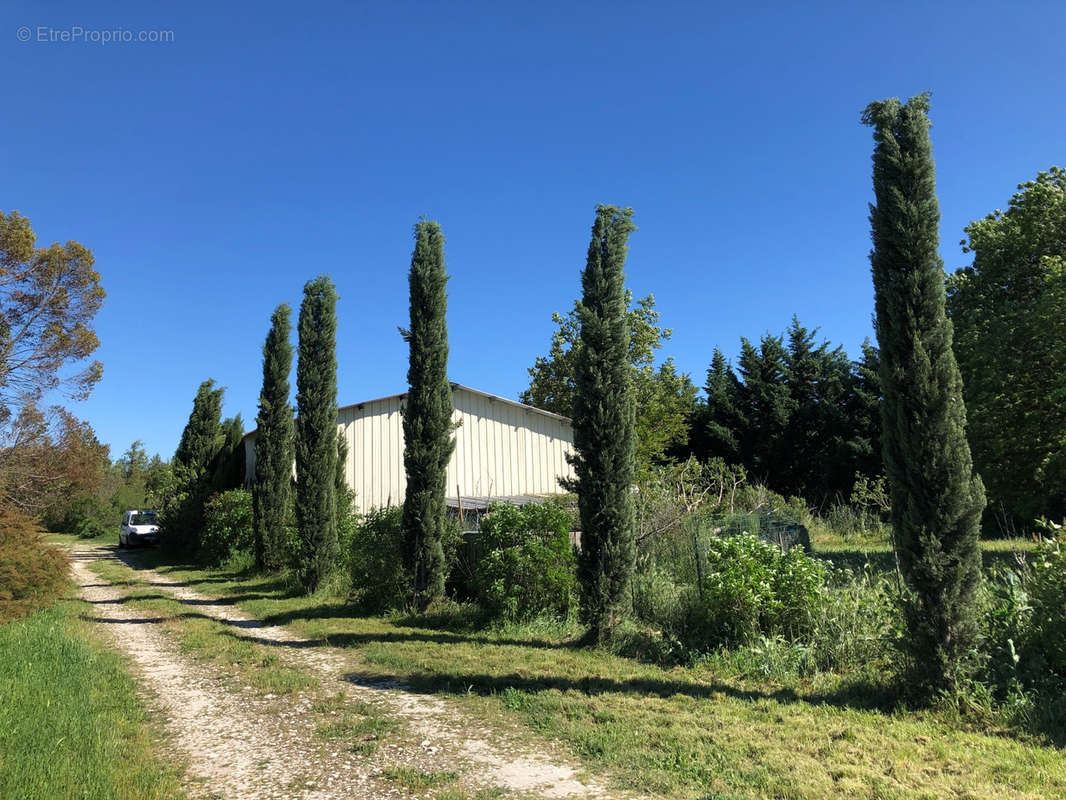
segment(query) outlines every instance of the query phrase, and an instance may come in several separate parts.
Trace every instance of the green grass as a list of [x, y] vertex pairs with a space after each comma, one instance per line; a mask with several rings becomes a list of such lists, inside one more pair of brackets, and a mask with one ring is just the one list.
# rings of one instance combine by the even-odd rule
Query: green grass
[[616, 787], [672, 798], [1057, 798], [1066, 796], [1066, 760], [1060, 748], [1016, 732], [963, 725], [936, 711], [911, 711], [895, 706], [894, 694], [878, 680], [819, 673], [806, 677], [739, 666], [760, 657], [756, 651], [708, 658], [693, 666], [667, 668], [575, 645], [576, 630], [565, 625], [514, 626], [483, 630], [459, 616], [430, 618], [361, 616], [358, 608], [333, 598], [291, 596], [283, 579], [165, 566], [156, 552], [138, 557], [203, 592], [223, 596], [270, 624], [289, 625], [305, 637], [326, 641], [351, 653], [364, 681], [404, 680], [413, 691], [449, 696], [479, 719], [522, 722], [530, 732], [555, 741]]
[[406, 766], [400, 766], [383, 769], [383, 776], [411, 791], [423, 791], [454, 783], [458, 780], [458, 775], [453, 772], [438, 772], [426, 771]]
[[153, 721], [138, 700], [135, 684], [120, 658], [94, 639], [87, 623], [78, 620], [79, 613], [91, 613], [85, 603], [63, 600], [54, 607], [0, 627], [0, 797], [28, 800], [95, 799], [127, 798], [131, 800], [184, 797], [179, 784], [179, 767], [154, 756], [158, 743], [151, 732]]

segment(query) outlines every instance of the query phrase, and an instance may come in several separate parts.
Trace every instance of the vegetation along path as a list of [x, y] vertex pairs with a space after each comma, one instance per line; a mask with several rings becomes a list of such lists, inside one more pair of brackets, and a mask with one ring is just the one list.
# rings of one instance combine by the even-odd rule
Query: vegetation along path
[[[501, 790], [518, 796], [559, 797], [601, 797], [607, 794], [596, 785], [580, 780], [575, 769], [553, 754], [532, 751], [503, 732], [484, 727], [445, 701], [408, 692], [395, 683], [361, 681], [342, 652], [242, 614], [226, 601], [213, 599], [150, 569], [127, 570], [112, 548], [78, 543], [72, 552], [73, 574], [82, 595], [96, 609], [93, 618], [130, 657], [169, 722], [168, 734], [188, 764], [186, 790], [192, 797], [301, 798], [404, 797], [411, 791], [451, 798], [499, 796]], [[223, 640], [228, 659], [204, 660], [207, 637]], [[267, 669], [254, 674], [239, 668], [251, 661]]]

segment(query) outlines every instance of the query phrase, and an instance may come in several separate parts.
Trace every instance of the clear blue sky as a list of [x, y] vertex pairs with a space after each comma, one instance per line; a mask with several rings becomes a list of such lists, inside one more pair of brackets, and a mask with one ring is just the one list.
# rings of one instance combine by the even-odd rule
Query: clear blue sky
[[[551, 311], [568, 309], [577, 294], [595, 203], [632, 205], [639, 230], [632, 236], [627, 281], [637, 296], [654, 291], [664, 324], [676, 331], [664, 350], [701, 385], [714, 345], [735, 358], [740, 336], [783, 331], [793, 313], [853, 354], [871, 330], [872, 292], [868, 266], [871, 134], [858, 120], [868, 101], [931, 90], [943, 250], [948, 270], [967, 262], [958, 245], [964, 224], [1006, 204], [1016, 184], [1066, 157], [1066, 77], [1060, 45], [1066, 14], [1063, 2], [828, 3], [800, 11], [795, 3], [732, 4], [678, 3], [184, 2], [41, 3], [16, 0], [0, 9], [4, 156], [0, 161], [0, 209], [27, 214], [42, 241], [76, 239], [92, 249], [109, 298], [97, 321], [105, 377], [89, 401], [72, 406], [119, 455], [134, 438], [170, 458], [200, 382], [210, 376], [227, 387], [224, 414], [241, 412], [251, 429], [261, 380], [261, 348], [273, 308], [283, 300], [298, 308], [305, 281], [325, 272], [339, 285], [339, 400], [348, 403], [405, 390], [406, 349], [395, 329], [406, 322], [411, 228], [422, 214], [441, 222], [447, 239], [452, 378], [512, 398], [528, 384], [527, 368], [549, 345]], [[76, 26], [86, 31], [171, 30], [172, 43], [38, 42]]]

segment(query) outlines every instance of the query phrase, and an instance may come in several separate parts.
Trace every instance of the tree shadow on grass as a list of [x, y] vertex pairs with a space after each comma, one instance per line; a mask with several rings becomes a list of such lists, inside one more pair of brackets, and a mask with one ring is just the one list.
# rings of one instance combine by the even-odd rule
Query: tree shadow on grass
[[706, 682], [692, 682], [646, 677], [623, 678], [619, 679], [597, 676], [579, 678], [551, 675], [530, 676], [513, 673], [497, 675], [456, 671], [452, 672], [418, 672], [403, 676], [366, 672], [346, 674], [344, 679], [354, 684], [373, 688], [400, 680], [405, 689], [422, 694], [440, 694], [492, 696], [514, 691], [531, 694], [554, 690], [563, 693], [574, 692], [588, 696], [611, 694], [663, 699], [680, 696], [701, 700], [711, 700], [724, 697], [749, 702], [769, 701], [786, 704], [802, 703], [815, 706], [824, 705], [845, 709], [891, 713], [899, 704], [899, 694], [889, 687], [855, 684], [835, 692], [801, 693], [790, 687], [772, 690], [742, 688], [718, 681]]

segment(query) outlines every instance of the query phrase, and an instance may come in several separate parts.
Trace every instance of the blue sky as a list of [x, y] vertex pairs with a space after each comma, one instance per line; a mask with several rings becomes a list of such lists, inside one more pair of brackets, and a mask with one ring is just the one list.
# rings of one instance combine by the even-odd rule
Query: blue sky
[[[952, 270], [968, 261], [958, 246], [964, 224], [1006, 204], [1017, 183], [1064, 159], [1066, 76], [1060, 54], [1066, 7], [1062, 2], [984, 3], [800, 4], [610, 3], [255, 2], [83, 3], [15, 1], [0, 9], [4, 156], [0, 161], [0, 209], [27, 214], [42, 241], [76, 239], [92, 249], [109, 298], [97, 321], [105, 377], [89, 401], [72, 406], [119, 455], [134, 438], [168, 458], [176, 446], [198, 384], [210, 376], [227, 388], [224, 414], [241, 412], [251, 429], [261, 380], [261, 349], [273, 308], [283, 300], [298, 308], [305, 281], [326, 272], [339, 286], [339, 400], [348, 403], [404, 390], [407, 351], [395, 328], [406, 323], [411, 228], [422, 214], [441, 222], [447, 239], [452, 378], [487, 391], [514, 398], [528, 383], [527, 367], [548, 348], [552, 311], [568, 309], [576, 297], [595, 204], [632, 205], [639, 230], [632, 236], [627, 281], [637, 296], [652, 292], [674, 339], [663, 349], [700, 385], [715, 345], [735, 358], [740, 337], [782, 331], [793, 313], [854, 354], [871, 329], [872, 291], [868, 268], [871, 135], [858, 119], [868, 101], [931, 90], [945, 265]], [[93, 43], [88, 31], [172, 30], [166, 43]], [[81, 27], [81, 41], [38, 41]]]

